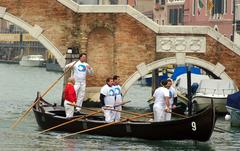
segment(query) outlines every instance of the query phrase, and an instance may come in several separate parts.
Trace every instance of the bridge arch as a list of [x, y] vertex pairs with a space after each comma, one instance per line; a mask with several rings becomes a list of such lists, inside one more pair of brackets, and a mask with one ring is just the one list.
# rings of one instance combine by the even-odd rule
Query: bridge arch
[[40, 26], [35, 24], [34, 26], [31, 25], [18, 17], [15, 16], [7, 12], [5, 7], [1, 7], [0, 5], [0, 18], [1, 18], [7, 21], [11, 22], [20, 27], [26, 31], [29, 32], [30, 35], [36, 39], [52, 53], [57, 60], [61, 67], [64, 67], [65, 65], [65, 59], [61, 52], [59, 51], [57, 47], [56, 47], [42, 34], [44, 31]]
[[[124, 82], [123, 87], [123, 92], [127, 92], [127, 91], [131, 86], [136, 81], [143, 76], [147, 74], [153, 70], [158, 68], [161, 67], [166, 66], [170, 64], [177, 64], [177, 60], [176, 57], [167, 57], [169, 58], [160, 59], [146, 65], [145, 63], [142, 63], [137, 66], [137, 71], [134, 73]], [[224, 70], [225, 70], [225, 68], [222, 64], [218, 63], [215, 65], [205, 60], [190, 56], [186, 56], [185, 59], [185, 63], [188, 64], [196, 65], [197, 66], [205, 69], [212, 72], [215, 75], [221, 79], [232, 80], [226, 73]]]

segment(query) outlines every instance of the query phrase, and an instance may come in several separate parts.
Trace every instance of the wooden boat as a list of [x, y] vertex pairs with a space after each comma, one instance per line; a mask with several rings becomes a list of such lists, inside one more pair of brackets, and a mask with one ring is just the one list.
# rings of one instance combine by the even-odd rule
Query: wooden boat
[[[215, 124], [215, 110], [212, 104], [203, 110], [190, 117], [185, 117], [180, 119], [176, 119], [169, 121], [162, 122], [136, 121], [128, 121], [120, 122], [116, 124], [111, 124], [107, 126], [90, 131], [85, 133], [96, 135], [110, 136], [115, 137], [133, 137], [145, 139], [156, 140], [185, 140], [185, 139], [201, 141], [207, 141], [211, 137]], [[62, 108], [54, 107], [50, 104], [40, 98], [38, 102], [33, 107], [33, 111], [35, 115], [36, 120], [40, 128], [45, 130], [66, 122], [67, 122], [77, 117], [69, 118], [65, 118], [65, 113]], [[109, 124], [104, 121], [104, 116], [89, 116], [88, 118], [75, 121], [57, 128], [53, 131], [61, 131], [71, 133], [77, 132], [88, 129]]]

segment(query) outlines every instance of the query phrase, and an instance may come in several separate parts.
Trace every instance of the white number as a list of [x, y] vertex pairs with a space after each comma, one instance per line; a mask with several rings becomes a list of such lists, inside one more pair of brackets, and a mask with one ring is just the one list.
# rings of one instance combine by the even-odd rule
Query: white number
[[191, 123], [192, 129], [194, 131], [196, 131], [197, 127], [196, 128], [196, 123], [194, 122]]

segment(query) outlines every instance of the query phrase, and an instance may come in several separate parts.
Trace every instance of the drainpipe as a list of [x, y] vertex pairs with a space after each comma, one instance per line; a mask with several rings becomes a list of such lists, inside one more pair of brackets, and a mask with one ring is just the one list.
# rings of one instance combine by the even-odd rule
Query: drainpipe
[[235, 11], [236, 8], [235, 7], [236, 3], [235, 5], [235, 0], [233, 0], [233, 25], [232, 38], [231, 40], [234, 42], [235, 34], [234, 36], [235, 32], [235, 17], [236, 17], [235, 13], [236, 9]]

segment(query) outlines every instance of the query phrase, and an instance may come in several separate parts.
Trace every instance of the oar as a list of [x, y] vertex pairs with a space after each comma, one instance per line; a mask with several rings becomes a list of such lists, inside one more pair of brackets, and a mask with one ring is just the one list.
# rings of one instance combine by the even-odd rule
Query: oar
[[[137, 116], [138, 115], [143, 115], [140, 113], [132, 112], [128, 111], [118, 110], [110, 108], [104, 108], [105, 110], [109, 110], [119, 112], [128, 114]], [[76, 105], [77, 104], [71, 104], [69, 103], [67, 104], [75, 107], [77, 107], [91, 111], [96, 111], [96, 110], [85, 107], [81, 107]], [[120, 104], [115, 105], [114, 107], [122, 106], [123, 105], [132, 101], [127, 101], [125, 102], [124, 102]]]
[[[95, 109], [91, 109], [86, 107], [79, 106], [75, 104], [70, 103], [66, 103], [69, 105], [80, 108], [85, 109], [91, 111], [97, 111]], [[125, 101], [127, 102], [123, 102], [119, 104], [112, 106], [115, 107], [122, 106], [132, 101]], [[104, 109], [106, 109], [105, 107]]]
[[181, 114], [179, 114], [175, 112], [167, 112], [169, 113], [173, 113], [171, 114], [179, 116], [183, 118], [187, 118], [189, 117]]
[[[15, 128], [19, 122], [21, 122], [24, 118], [30, 111], [33, 107], [34, 106], [39, 102], [40, 98], [39, 96], [36, 101], [35, 99], [35, 101], [22, 115], [12, 124], [11, 128]], [[70, 69], [78, 62], [76, 60], [73, 65], [66, 70], [54, 83], [50, 85], [48, 89], [45, 91], [41, 97], [43, 97], [54, 87], [67, 72], [71, 70]]]
[[78, 118], [76, 118], [72, 120], [66, 122], [53, 127], [47, 129], [40, 132], [38, 133], [41, 134], [45, 132], [48, 132], [49, 131], [57, 128], [68, 124], [81, 119], [87, 118], [87, 117], [95, 115], [101, 112], [102, 112], [101, 108], [100, 110], [96, 111], [93, 113], [83, 116], [82, 116]]
[[[87, 117], [95, 115], [103, 111], [101, 110], [103, 109], [97, 110], [91, 109], [84, 107], [76, 106], [78, 105], [74, 104], [68, 103], [68, 105], [71, 105], [77, 107], [83, 108], [90, 111], [94, 111], [95, 112], [88, 115], [83, 116], [78, 118], [72, 119], [74, 120], [68, 121], [66, 122], [50, 128], [43, 131], [39, 132], [41, 134], [43, 133], [54, 129], [65, 125], [81, 119], [87, 118]], [[113, 106], [116, 107], [122, 105], [123, 105], [130, 102], [131, 101], [126, 101], [128, 102], [124, 102], [120, 104]]]
[[[234, 134], [234, 132], [223, 129], [219, 127], [214, 126], [216, 127], [215, 128], [222, 131], [225, 132], [229, 133]], [[215, 129], [213, 130], [217, 131]]]
[[[108, 108], [106, 108], [104, 109], [109, 110], [119, 112], [128, 114], [138, 116], [139, 115], [143, 115], [141, 113], [131, 112], [129, 111], [119, 110]], [[152, 117], [152, 116], [151, 115], [151, 117]]]
[[105, 127], [120, 123], [130, 120], [136, 119], [142, 117], [147, 116], [154, 113], [151, 113], [153, 112], [149, 113], [148, 113], [136, 116], [133, 117], [128, 119], [129, 118], [120, 121], [114, 122], [109, 123], [105, 124], [95, 127], [84, 130], [74, 133], [67, 135], [66, 135], [60, 138], [64, 138], [78, 134], [79, 134], [91, 131]]

